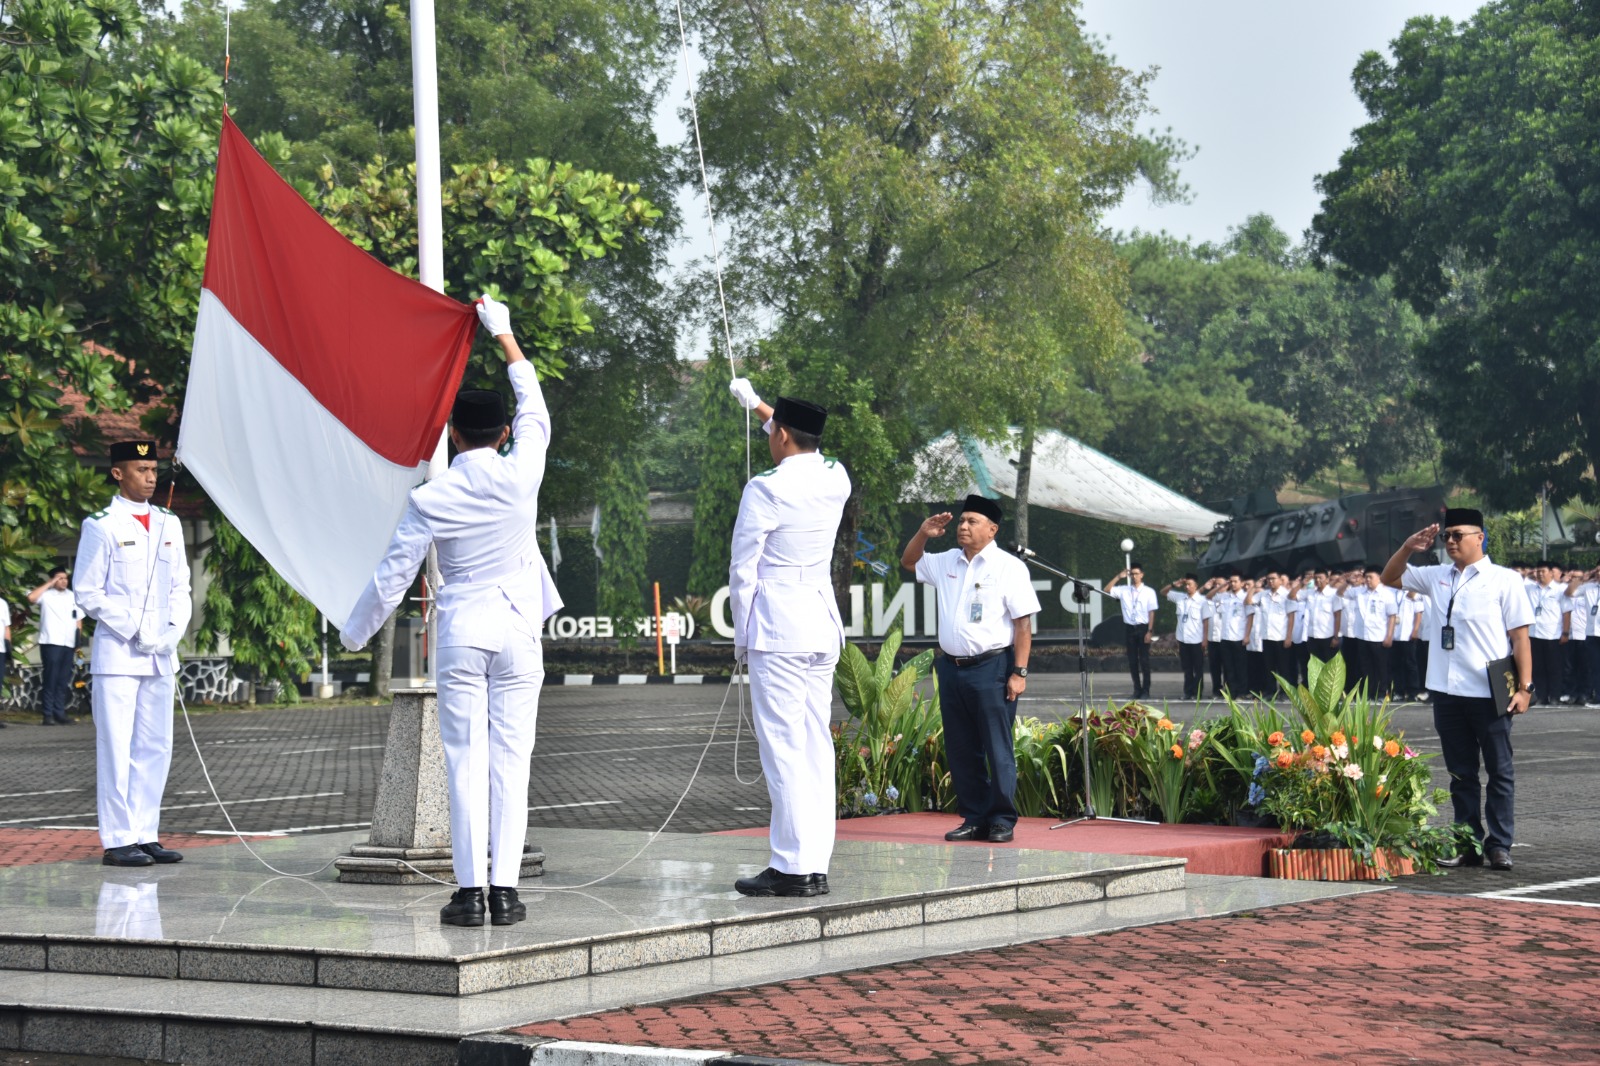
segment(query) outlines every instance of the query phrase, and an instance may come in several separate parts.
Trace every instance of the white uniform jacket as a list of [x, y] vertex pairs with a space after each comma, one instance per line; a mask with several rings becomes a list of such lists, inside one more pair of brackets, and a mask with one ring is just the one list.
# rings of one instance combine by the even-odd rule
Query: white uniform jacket
[[[190, 569], [186, 554], [181, 521], [173, 512], [154, 505], [136, 504], [118, 494], [106, 508], [83, 520], [72, 583], [79, 609], [98, 622], [91, 646], [91, 673], [162, 677], [175, 672], [177, 655], [141, 654], [134, 645], [142, 631], [148, 643], [170, 636], [174, 646], [188, 626], [192, 612]], [[149, 530], [135, 516], [148, 510]]]
[[518, 407], [512, 424], [513, 444], [505, 457], [486, 447], [458, 453], [447, 472], [414, 490], [386, 554], [341, 631], [341, 641], [351, 650], [359, 650], [382, 625], [414, 578], [430, 544], [436, 544], [442, 583], [437, 602], [438, 646], [502, 651], [510, 611], [522, 616], [536, 632], [563, 605], [537, 544], [537, 497], [545, 469], [551, 426], [549, 411], [531, 363], [521, 360], [507, 367]]
[[729, 581], [736, 647], [763, 652], [820, 653], [838, 651], [845, 638], [831, 583], [832, 549], [852, 483], [839, 462], [812, 451], [789, 456], [777, 466], [754, 477], [745, 485], [733, 534]]

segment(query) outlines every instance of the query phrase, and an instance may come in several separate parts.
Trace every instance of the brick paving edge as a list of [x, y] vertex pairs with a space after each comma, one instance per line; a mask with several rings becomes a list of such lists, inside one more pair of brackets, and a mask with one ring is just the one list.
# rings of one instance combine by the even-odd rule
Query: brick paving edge
[[463, 1038], [457, 1049], [457, 1066], [833, 1066], [814, 1060], [730, 1054], [724, 1052], [603, 1044], [500, 1033]]

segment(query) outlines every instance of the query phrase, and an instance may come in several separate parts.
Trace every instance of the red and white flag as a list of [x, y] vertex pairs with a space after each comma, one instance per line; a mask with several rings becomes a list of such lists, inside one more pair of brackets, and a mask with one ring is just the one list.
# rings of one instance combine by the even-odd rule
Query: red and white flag
[[389, 269], [344, 238], [279, 177], [226, 115], [223, 122], [209, 244], [177, 454], [223, 512], [278, 572], [332, 621], [342, 626], [385, 550], [412, 488], [422, 481], [458, 388], [477, 324], [474, 310]]

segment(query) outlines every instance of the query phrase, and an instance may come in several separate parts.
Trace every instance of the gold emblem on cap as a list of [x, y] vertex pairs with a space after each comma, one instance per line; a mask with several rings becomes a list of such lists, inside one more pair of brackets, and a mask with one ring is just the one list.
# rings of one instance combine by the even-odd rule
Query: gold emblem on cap
[[140, 456], [144, 456], [148, 454], [150, 446], [147, 444], [141, 443], [136, 445], [136, 451]]

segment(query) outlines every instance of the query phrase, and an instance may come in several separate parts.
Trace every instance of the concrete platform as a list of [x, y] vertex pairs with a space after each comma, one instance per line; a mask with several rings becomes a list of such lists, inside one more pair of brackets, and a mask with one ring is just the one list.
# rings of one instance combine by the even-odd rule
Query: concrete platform
[[[541, 830], [537, 842], [549, 855], [544, 878], [523, 886], [531, 917], [517, 927], [440, 927], [436, 917], [449, 889], [337, 884], [331, 868], [305, 880], [271, 875], [239, 845], [203, 849], [175, 867], [131, 872], [79, 862], [0, 870], [0, 1048], [89, 1053], [201, 1064], [451, 1063], [463, 1038], [555, 1018], [799, 976], [1341, 894], [1348, 887], [1212, 877], [1186, 881], [1181, 860], [877, 842], [840, 842], [829, 896], [810, 899], [746, 899], [731, 890], [732, 879], [766, 864], [763, 838], [665, 835], [619, 874], [594, 884], [636, 853], [649, 836], [641, 833]], [[276, 840], [256, 848], [283, 870], [308, 870], [347, 850], [360, 833]]]

